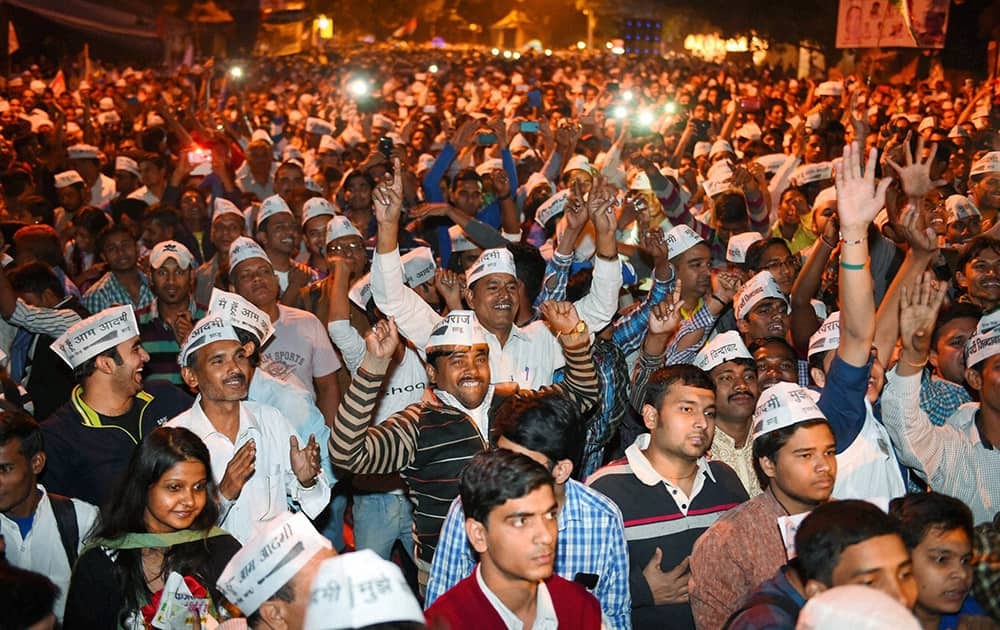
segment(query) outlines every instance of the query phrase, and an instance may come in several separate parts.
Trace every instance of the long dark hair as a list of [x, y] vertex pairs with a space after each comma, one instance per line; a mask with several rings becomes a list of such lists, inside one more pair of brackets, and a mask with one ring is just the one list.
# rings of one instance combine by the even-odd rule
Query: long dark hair
[[[128, 533], [145, 533], [147, 529], [144, 518], [150, 488], [175, 465], [184, 461], [196, 461], [204, 464], [207, 481], [207, 500], [205, 506], [189, 528], [206, 534], [199, 545], [179, 545], [167, 549], [164, 557], [163, 576], [173, 571], [199, 578], [207, 556], [207, 535], [218, 519], [218, 490], [213, 477], [208, 449], [198, 436], [184, 428], [160, 427], [145, 437], [134, 450], [127, 469], [115, 493], [102, 512], [101, 524], [95, 535], [100, 538], [113, 539]], [[118, 551], [115, 563], [115, 576], [125, 600], [124, 615], [139, 608], [148, 589], [143, 570], [140, 549], [123, 549]]]

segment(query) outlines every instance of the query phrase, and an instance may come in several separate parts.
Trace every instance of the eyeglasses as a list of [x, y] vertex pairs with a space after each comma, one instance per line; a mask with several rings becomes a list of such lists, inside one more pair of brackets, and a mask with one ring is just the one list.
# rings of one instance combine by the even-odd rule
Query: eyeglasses
[[780, 261], [775, 261], [763, 266], [763, 269], [768, 271], [774, 274], [783, 268], [787, 269], [794, 272], [798, 270], [799, 266], [798, 260], [794, 257], [788, 257]]
[[334, 244], [328, 245], [326, 249], [327, 254], [333, 254], [354, 253], [364, 251], [365, 247], [364, 243], [350, 242], [351, 243]]

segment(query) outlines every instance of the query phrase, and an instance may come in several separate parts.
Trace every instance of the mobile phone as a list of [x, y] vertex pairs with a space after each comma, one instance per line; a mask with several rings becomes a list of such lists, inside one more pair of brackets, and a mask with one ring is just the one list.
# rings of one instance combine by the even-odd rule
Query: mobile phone
[[198, 148], [187, 152], [187, 158], [190, 165], [195, 166], [211, 161], [212, 157], [212, 151]]
[[493, 145], [497, 144], [497, 137], [495, 133], [487, 133], [485, 134], [479, 134], [477, 137], [477, 143], [482, 146]]
[[519, 126], [521, 132], [526, 133], [537, 133], [539, 130], [539, 122], [535, 121], [522, 121]]
[[615, 93], [619, 91], [619, 87], [620, 87], [618, 82], [608, 82], [606, 85], [606, 91]]
[[423, 112], [432, 114], [437, 113], [437, 109], [436, 106], [432, 105], [428, 105], [423, 107]]
[[394, 147], [393, 139], [386, 136], [380, 137], [378, 142], [379, 150], [387, 160], [391, 160]]
[[741, 109], [744, 111], [757, 111], [761, 109], [761, 103], [760, 99], [750, 98], [744, 98], [739, 101], [740, 110]]
[[699, 120], [695, 120], [694, 125], [698, 136], [703, 136], [707, 134], [709, 130], [710, 126], [710, 121]]

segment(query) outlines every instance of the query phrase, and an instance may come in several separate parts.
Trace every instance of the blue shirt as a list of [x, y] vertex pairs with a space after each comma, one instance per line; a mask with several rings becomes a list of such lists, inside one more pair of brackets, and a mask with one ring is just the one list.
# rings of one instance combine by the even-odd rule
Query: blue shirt
[[805, 604], [805, 599], [790, 583], [786, 575], [786, 567], [782, 567], [773, 578], [762, 583], [750, 596], [747, 601], [750, 606], [744, 606], [741, 613], [735, 617], [729, 626], [730, 630], [786, 630], [795, 628], [799, 611]]
[[[615, 504], [602, 494], [570, 478], [565, 484], [566, 498], [558, 517], [558, 539], [554, 571], [561, 577], [572, 581], [579, 573], [597, 575], [598, 581], [592, 593], [599, 601], [603, 612], [615, 630], [631, 629], [628, 554], [621, 513]], [[442, 529], [433, 559], [426, 595], [425, 608], [430, 607], [439, 596], [473, 572], [476, 562], [465, 532], [465, 516], [459, 497], [452, 504]]]

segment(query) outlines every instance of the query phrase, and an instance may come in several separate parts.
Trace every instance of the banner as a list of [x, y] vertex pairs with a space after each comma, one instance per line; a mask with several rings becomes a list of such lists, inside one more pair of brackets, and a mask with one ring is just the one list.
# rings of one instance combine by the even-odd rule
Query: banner
[[304, 22], [277, 23], [261, 22], [258, 33], [258, 37], [254, 53], [259, 56], [281, 56], [302, 53], [303, 47]]
[[873, 48], [877, 47], [944, 48], [950, 0], [840, 0], [836, 44], [837, 48]]

